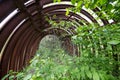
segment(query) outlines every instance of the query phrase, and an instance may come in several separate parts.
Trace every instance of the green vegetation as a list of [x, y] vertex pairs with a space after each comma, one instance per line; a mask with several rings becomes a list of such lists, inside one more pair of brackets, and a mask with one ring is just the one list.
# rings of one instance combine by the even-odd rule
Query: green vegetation
[[[73, 42], [78, 45], [79, 48], [80, 58], [85, 57], [86, 57], [85, 63], [86, 61], [87, 63], [88, 64], [89, 64], [89, 67], [94, 67], [99, 74], [99, 78], [101, 75], [102, 74], [103, 75], [101, 79], [102, 80], [117, 80], [115, 79], [119, 80], [120, 78], [120, 48], [120, 24], [106, 25], [108, 26], [100, 27], [101, 26], [90, 24], [92, 25], [87, 25], [79, 27], [78, 28], [76, 31], [77, 31], [77, 35], [75, 35], [71, 38], [73, 38]], [[110, 79], [102, 79], [104, 75], [108, 78]], [[88, 63], [90, 62], [90, 64]], [[102, 72], [104, 73], [101, 73]], [[108, 75], [110, 76], [107, 76]]]
[[77, 45], [78, 45], [79, 49], [80, 56], [71, 56], [67, 54], [66, 53], [60, 46], [60, 43], [55, 37], [55, 41], [57, 41], [59, 42], [55, 42], [54, 49], [49, 46], [53, 45], [51, 43], [51, 41], [54, 42], [54, 40], [52, 39], [50, 39], [50, 42], [42, 42], [41, 47], [37, 52], [36, 56], [30, 61], [30, 65], [20, 72], [11, 72], [7, 75], [12, 75], [8, 78], [12, 78], [9, 80], [14, 80], [12, 79], [16, 78], [19, 80], [119, 80], [120, 78], [120, 54], [120, 24], [116, 24], [112, 25], [108, 25], [105, 27], [100, 27], [96, 25], [93, 25], [81, 26], [75, 31], [79, 34], [73, 36], [72, 38], [74, 43]]
[[[77, 7], [73, 8], [72, 9], [71, 7], [72, 11], [79, 12], [80, 12], [80, 11], [83, 5], [84, 6], [87, 8], [92, 9], [92, 10], [96, 8], [100, 9], [101, 10], [96, 12], [99, 16], [100, 17], [104, 19], [107, 19], [105, 18], [109, 19], [113, 19], [117, 21], [120, 21], [120, 16], [117, 15], [120, 15], [120, 0], [71, 0], [71, 3], [75, 6]], [[54, 2], [59, 2], [62, 0], [54, 0]], [[65, 9], [67, 10], [66, 13], [67, 14], [69, 14], [69, 9]], [[106, 14], [104, 14], [105, 11]]]
[[[120, 80], [120, 23], [115, 23], [117, 24], [109, 24], [101, 27], [96, 24], [82, 25], [77, 26], [76, 33], [71, 38], [74, 44], [78, 46], [78, 49], [79, 55], [74, 55], [72, 56], [67, 53], [62, 47], [61, 49], [61, 43], [57, 37], [53, 36], [50, 37], [52, 38], [46, 37], [47, 38], [41, 42], [40, 47], [37, 52], [34, 58], [30, 61], [30, 65], [26, 67], [23, 71], [17, 72], [10, 71], [2, 80], [4, 80], [9, 77], [9, 80], [17, 79], [18, 80]], [[78, 4], [77, 5], [74, 10], [76, 11], [80, 11], [82, 5], [85, 5], [86, 8], [90, 7], [89, 8], [93, 9], [99, 6], [101, 8], [100, 15], [103, 10], [108, 16], [108, 18], [113, 18], [117, 21], [119, 21], [120, 20], [118, 15], [120, 14], [120, 0], [91, 0], [93, 1], [87, 0], [71, 0], [71, 2], [74, 6], [76, 2]], [[64, 28], [64, 26], [68, 26], [65, 29], [69, 29], [69, 26], [74, 25], [72, 23], [68, 21], [68, 22], [61, 21], [57, 23], [53, 21], [48, 22], [53, 25], [56, 29], [56, 25], [59, 29], [59, 27]], [[66, 15], [68, 15], [70, 10], [66, 10]], [[62, 0], [54, 0], [56, 3], [56, 1], [60, 2]], [[103, 19], [107, 15], [102, 15]], [[48, 42], [45, 42], [46, 39]], [[63, 35], [66, 36], [66, 35], [67, 34]]]

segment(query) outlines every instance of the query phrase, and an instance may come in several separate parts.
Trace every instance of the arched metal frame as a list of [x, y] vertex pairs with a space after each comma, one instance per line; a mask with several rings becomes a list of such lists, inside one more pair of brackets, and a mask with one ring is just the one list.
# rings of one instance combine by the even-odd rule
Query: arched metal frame
[[[45, 20], [44, 16], [48, 14], [51, 16], [56, 15], [58, 19], [56, 19], [56, 21], [61, 19], [70, 21], [75, 20], [76, 22], [76, 23], [80, 24], [79, 21], [82, 20], [86, 21], [87, 25], [88, 24], [92, 22], [98, 23], [101, 26], [105, 25], [106, 24], [111, 23], [114, 21], [112, 20], [104, 20], [102, 19], [96, 20], [97, 16], [95, 13], [96, 10], [90, 10], [86, 9], [83, 7], [80, 13], [74, 14], [76, 13], [70, 12], [69, 16], [66, 16], [65, 13], [65, 8], [70, 7], [74, 7], [70, 4], [69, 0], [62, 0], [62, 2], [60, 3], [53, 3], [53, 1], [51, 0], [40, 0], [37, 2], [35, 2], [39, 0], [29, 0], [30, 1], [24, 0], [16, 0], [16, 1], [23, 2], [25, 3], [21, 5], [25, 6], [22, 8], [26, 8], [25, 10], [19, 9], [21, 8], [17, 6], [17, 8], [15, 5], [15, 0], [3, 0], [0, 4], [0, 10], [4, 9], [0, 14], [1, 19], [0, 28], [0, 78], [4, 76], [8, 71], [12, 69], [12, 70], [17, 71], [21, 70], [24, 66], [28, 65], [29, 60], [33, 57], [38, 47], [39, 43], [42, 38], [48, 34], [52, 34], [52, 30], [54, 30], [55, 29], [47, 30], [52, 26], [44, 23], [48, 23]], [[71, 28], [67, 30], [66, 31], [61, 29], [56, 29], [59, 31], [67, 32], [73, 34], [74, 32], [74, 28]], [[6, 6], [6, 5], [8, 5], [7, 9]], [[63, 33], [61, 32], [60, 32], [61, 34]], [[94, 12], [94, 15], [91, 14], [93, 14]], [[97, 10], [99, 10], [98, 8]], [[100, 21], [101, 23], [99, 23]], [[100, 24], [102, 23], [102, 25]], [[40, 9], [42, 10], [39, 10]]]

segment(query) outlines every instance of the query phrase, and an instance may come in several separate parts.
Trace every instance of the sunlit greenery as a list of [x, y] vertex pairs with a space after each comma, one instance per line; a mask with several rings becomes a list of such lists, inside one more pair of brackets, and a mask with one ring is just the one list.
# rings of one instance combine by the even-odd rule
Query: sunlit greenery
[[[107, 19], [105, 18], [110, 19], [111, 19], [111, 18], [117, 21], [120, 21], [120, 16], [117, 15], [120, 15], [120, 0], [70, 0], [73, 5], [77, 7], [71, 9], [73, 10], [71, 11], [80, 12], [81, 8], [84, 6], [87, 8], [92, 9], [92, 10], [96, 8], [98, 8], [100, 11], [95, 12], [98, 13], [99, 17], [104, 18], [102, 19]], [[63, 0], [61, 0], [54, 0], [54, 2], [59, 2]], [[69, 10], [67, 8], [67, 14], [69, 14]], [[105, 13], [107, 14], [104, 14]]]
[[[9, 80], [17, 79], [18, 80], [120, 80], [120, 24], [119, 22], [114, 24], [110, 24], [103, 26], [102, 27], [96, 24], [82, 25], [77, 25], [75, 31], [76, 32], [71, 38], [72, 41], [78, 48], [79, 55], [69, 55], [61, 46], [61, 42], [57, 36], [54, 36], [50, 35], [44, 40], [40, 42], [40, 47], [37, 51], [35, 57], [30, 61], [30, 65], [24, 68], [24, 70], [17, 72], [10, 71], [2, 80], [5, 80], [5, 78], [9, 78]], [[100, 14], [102, 11], [106, 12], [109, 17], [109, 18], [113, 18], [117, 21], [119, 21], [120, 20], [118, 14], [120, 14], [120, 0], [71, 0], [71, 3], [74, 5], [78, 4], [77, 5], [74, 10], [76, 11], [80, 11], [82, 5], [85, 5], [86, 8], [90, 8], [93, 9], [99, 6], [101, 10]], [[75, 26], [69, 21], [67, 22], [63, 21], [57, 22], [50, 20], [49, 23], [55, 28], [63, 28], [67, 30], [70, 26]], [[56, 3], [56, 1], [60, 2], [62, 0], [54, 0]], [[68, 15], [69, 11], [65, 13]], [[107, 16], [102, 15], [103, 18]], [[64, 38], [66, 35], [65, 33]]]
[[[8, 78], [12, 78], [9, 80], [12, 80], [17, 77], [18, 80], [119, 80], [120, 78], [120, 66], [119, 68], [120, 62], [120, 24], [115, 24], [113, 25], [108, 25], [105, 27], [100, 27], [96, 25], [81, 26], [75, 31], [79, 34], [77, 34], [72, 37], [73, 41], [77, 46], [78, 44], [80, 56], [71, 56], [66, 53], [60, 46], [60, 42], [55, 43], [54, 48], [54, 50], [51, 46], [50, 48], [51, 44], [52, 46], [51, 41], [54, 42], [52, 38], [51, 40], [50, 38], [50, 42], [43, 42], [42, 46], [37, 52], [36, 56], [30, 61], [30, 65], [27, 67], [22, 71], [17, 73], [18, 72], [10, 72], [10, 76], [11, 74], [13, 75]], [[12, 74], [16, 74], [16, 76], [15, 76]], [[57, 39], [54, 40], [57, 41]]]

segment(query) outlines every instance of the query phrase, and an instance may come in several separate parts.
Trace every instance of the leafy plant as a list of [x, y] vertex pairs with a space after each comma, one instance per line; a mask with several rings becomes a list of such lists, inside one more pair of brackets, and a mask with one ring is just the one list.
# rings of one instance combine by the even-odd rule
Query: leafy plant
[[[100, 9], [100, 11], [97, 11], [97, 12], [99, 16], [100, 17], [104, 19], [109, 18], [109, 19], [113, 19], [117, 21], [120, 21], [120, 17], [117, 15], [120, 15], [120, 0], [71, 0], [71, 3], [75, 6], [73, 10], [72, 8], [72, 11], [76, 12], [80, 12], [81, 8], [84, 6], [87, 8], [92, 9], [92, 10], [96, 8]], [[68, 11], [68, 9], [66, 9], [66, 15], [70, 14], [69, 13], [69, 11], [70, 9], [71, 11], [71, 7]], [[60, 2], [60, 0], [54, 0], [54, 2]], [[106, 15], [102, 13], [105, 12], [106, 14]]]
[[[53, 40], [54, 39], [49, 40], [52, 42], [43, 42], [42, 46], [38, 50], [36, 53], [35, 57], [30, 61], [30, 65], [24, 68], [22, 71], [18, 72], [10, 71], [6, 76], [1, 79], [4, 80], [7, 78], [10, 80], [15, 80], [13, 79], [22, 80], [120, 80], [120, 31], [120, 23], [117, 24], [109, 25], [108, 25], [101, 27], [95, 24], [77, 26], [76, 32], [77, 33], [72, 36], [72, 41], [78, 46], [79, 54], [79, 55], [70, 56], [64, 49], [57, 45], [61, 43], [59, 42], [53, 46], [52, 46]], [[71, 0], [71, 3], [74, 5], [78, 4], [77, 5], [74, 10], [78, 12], [80, 11], [83, 4], [86, 8], [95, 9], [96, 7], [100, 7], [102, 11], [100, 12], [105, 11], [110, 18], [112, 17], [118, 21], [120, 17], [118, 16], [120, 13], [120, 0], [75, 0]], [[66, 30], [70, 28], [71, 26], [75, 26], [72, 22], [68, 21], [67, 22], [63, 21], [59, 21], [59, 23], [55, 22], [56, 21], [49, 20], [49, 22], [52, 26], [54, 28], [65, 28]], [[67, 10], [66, 15], [70, 14], [69, 13], [69, 9], [65, 9]], [[60, 2], [62, 0], [53, 0], [56, 2]], [[104, 17], [103, 14], [102, 17]]]
[[[30, 65], [20, 72], [10, 72], [9, 74], [9, 78], [12, 80], [16, 78], [18, 80], [119, 80], [120, 78], [119, 74], [120, 67], [117, 65], [120, 65], [119, 61], [120, 53], [120, 45], [119, 43], [120, 39], [119, 35], [120, 31], [119, 24], [116, 24], [112, 25], [108, 25], [105, 27], [100, 27], [97, 25], [80, 26], [76, 31], [78, 33], [72, 37], [73, 41], [79, 48], [80, 56], [71, 56], [64, 51], [61, 47], [54, 47], [54, 49], [51, 49], [51, 47], [46, 47], [50, 45], [48, 43], [52, 44], [50, 43], [52, 42], [44, 42], [43, 43], [37, 52], [36, 56], [30, 61]], [[3, 78], [3, 80], [8, 77], [8, 74], [7, 76]], [[114, 55], [117, 55], [117, 59], [116, 61], [116, 56]], [[59, 43], [54, 46], [61, 44]], [[50, 40], [53, 41], [51, 38]], [[56, 38], [55, 41], [57, 41]], [[49, 37], [48, 40], [49, 41]]]
[[[104, 72], [110, 75], [106, 77], [109, 78], [120, 78], [119, 74], [120, 70], [119, 61], [120, 63], [120, 33], [119, 35], [120, 31], [120, 27], [119, 22], [118, 24], [108, 25], [103, 27], [99, 27], [101, 26], [90, 24], [92, 25], [87, 25], [78, 27], [77, 31], [76, 29], [77, 34], [72, 37], [73, 41], [76, 45], [78, 45], [79, 48], [80, 58], [85, 57], [89, 57], [93, 60], [95, 65], [94, 66], [99, 69], [99, 67], [102, 71], [106, 71]], [[102, 60], [106, 60], [105, 61], [103, 64]], [[108, 80], [106, 79], [103, 77], [105, 80]], [[91, 62], [90, 66], [92, 64]], [[85, 61], [88, 62], [90, 61]], [[99, 62], [101, 63], [96, 63]], [[99, 66], [101, 65], [102, 67]], [[109, 65], [109, 69], [108, 67]], [[97, 71], [99, 71], [98, 69]]]

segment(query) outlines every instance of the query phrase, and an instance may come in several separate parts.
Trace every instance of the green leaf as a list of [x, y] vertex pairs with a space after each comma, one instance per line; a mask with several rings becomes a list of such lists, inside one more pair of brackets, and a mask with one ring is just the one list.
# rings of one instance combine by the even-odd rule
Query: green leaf
[[92, 78], [92, 74], [90, 70], [88, 70], [87, 69], [86, 74], [90, 80]]
[[85, 4], [85, 7], [88, 8], [89, 6], [89, 4]]
[[97, 0], [92, 0], [92, 4], [96, 4]]
[[66, 8], [66, 16], [70, 15], [69, 14], [69, 10], [70, 9]]
[[4, 80], [9, 77], [10, 74], [5, 75], [2, 79], [3, 80]]
[[75, 36], [72, 36], [72, 39], [76, 40], [77, 38], [76, 34]]
[[53, 0], [53, 2], [61, 2], [61, 0]]
[[23, 80], [30, 80], [30, 79], [32, 76], [32, 74], [27, 74], [29, 75], [25, 76]]
[[106, 0], [99, 0], [100, 4], [102, 5], [106, 3], [108, 1]]
[[53, 0], [53, 2], [57, 2], [57, 0]]
[[18, 78], [20, 78], [24, 76], [24, 73], [20, 72], [15, 76]]
[[74, 4], [76, 3], [76, 0], [71, 0], [71, 3]]
[[97, 0], [92, 0], [89, 7], [91, 8], [95, 8], [96, 6], [95, 5], [97, 4]]
[[86, 66], [81, 66], [81, 77], [84, 78], [85, 78], [85, 68], [84, 67]]
[[108, 10], [109, 10], [113, 9], [113, 5], [112, 4], [108, 4], [107, 6]]
[[105, 80], [104, 75], [103, 77], [104, 74], [99, 73], [99, 77], [100, 75], [101, 80]]
[[86, 66], [85, 68], [85, 72], [88, 78], [91, 79], [92, 79], [92, 74], [89, 68], [89, 66]]
[[119, 44], [120, 42], [120, 41], [116, 40], [112, 40], [108, 42], [108, 44], [115, 45]]
[[61, 2], [61, 0], [56, 0], [59, 2]]
[[15, 77], [16, 76], [12, 75], [9, 77], [9, 80], [13, 80]]
[[79, 1], [76, 7], [78, 13], [81, 9], [83, 7], [81, 6], [83, 2], [84, 1]]
[[91, 71], [93, 75], [93, 80], [100, 80], [100, 78], [95, 68], [91, 68]]
[[93, 73], [93, 80], [100, 80], [100, 78], [97, 72], [95, 70]]

